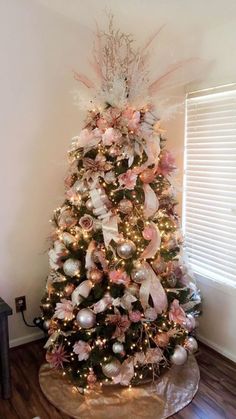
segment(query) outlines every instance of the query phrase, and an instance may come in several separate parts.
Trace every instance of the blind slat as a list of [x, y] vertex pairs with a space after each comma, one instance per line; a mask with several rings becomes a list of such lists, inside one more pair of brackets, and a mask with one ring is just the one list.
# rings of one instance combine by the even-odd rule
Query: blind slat
[[223, 258], [228, 264], [228, 266], [231, 266], [234, 270], [234, 262], [236, 255], [236, 250], [232, 256], [228, 253], [224, 253], [222, 254], [219, 249], [217, 250], [209, 246], [208, 245], [207, 250], [202, 251], [202, 246], [190, 241], [187, 241], [187, 244], [191, 251], [193, 255], [197, 254], [201, 254], [209, 258], [207, 259], [219, 261]]
[[[219, 236], [218, 232], [215, 229], [211, 230], [213, 231], [209, 230], [206, 232], [204, 228], [199, 228], [199, 234], [200, 235], [196, 236], [195, 231], [195, 229], [191, 227], [191, 224], [189, 224], [188, 227], [189, 234], [192, 234], [192, 237], [198, 237], [200, 236], [204, 238], [204, 240], [208, 237], [213, 240], [217, 242], [219, 242]], [[231, 238], [228, 234], [224, 234], [226, 235], [221, 239], [222, 247], [223, 247], [228, 244], [234, 248], [235, 244], [235, 239], [232, 235]]]
[[[196, 237], [189, 234], [188, 235], [185, 239], [185, 243], [190, 249], [192, 244], [197, 245], [202, 247], [202, 237], [198, 238], [196, 238]], [[226, 243], [226, 245], [224, 242], [224, 247], [222, 250], [222, 254], [223, 258], [225, 255], [232, 255], [235, 259], [236, 255], [236, 246], [235, 249], [232, 249], [232, 246]], [[219, 249], [218, 244], [215, 240], [213, 240], [207, 236], [204, 238], [204, 242], [207, 244], [207, 248], [212, 249]]]
[[185, 154], [184, 189], [184, 229], [186, 240], [186, 249], [193, 269], [203, 271], [212, 279], [218, 278], [236, 282], [236, 90], [231, 90], [227, 87], [225, 92], [221, 89], [220, 93], [205, 92], [195, 93], [186, 100]]

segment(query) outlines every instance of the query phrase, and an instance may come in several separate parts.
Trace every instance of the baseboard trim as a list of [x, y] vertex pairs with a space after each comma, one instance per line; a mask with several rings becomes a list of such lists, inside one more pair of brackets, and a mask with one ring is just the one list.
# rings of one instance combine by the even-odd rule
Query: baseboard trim
[[224, 348], [202, 336], [198, 334], [197, 337], [197, 339], [201, 342], [205, 344], [227, 358], [236, 363], [236, 355], [235, 355], [228, 351]]
[[27, 343], [32, 342], [39, 339], [44, 337], [44, 333], [41, 331], [37, 331], [37, 332], [30, 334], [17, 338], [10, 340], [9, 345], [10, 343], [10, 348], [16, 347]]

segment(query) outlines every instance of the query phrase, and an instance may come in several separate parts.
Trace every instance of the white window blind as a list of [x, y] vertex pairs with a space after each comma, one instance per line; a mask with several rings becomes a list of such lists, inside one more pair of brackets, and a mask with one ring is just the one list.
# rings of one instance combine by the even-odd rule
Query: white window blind
[[185, 151], [184, 192], [183, 226], [184, 230], [187, 255], [193, 271], [214, 280], [231, 283], [231, 285], [236, 286], [236, 85], [233, 86], [206, 91], [188, 95], [186, 102]]

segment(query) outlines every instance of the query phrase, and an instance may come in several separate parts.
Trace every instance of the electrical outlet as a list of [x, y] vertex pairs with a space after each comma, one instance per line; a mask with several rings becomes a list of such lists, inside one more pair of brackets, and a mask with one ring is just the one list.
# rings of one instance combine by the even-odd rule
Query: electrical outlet
[[18, 312], [25, 311], [26, 309], [26, 297], [24, 296], [19, 297], [15, 298], [15, 302], [16, 312]]

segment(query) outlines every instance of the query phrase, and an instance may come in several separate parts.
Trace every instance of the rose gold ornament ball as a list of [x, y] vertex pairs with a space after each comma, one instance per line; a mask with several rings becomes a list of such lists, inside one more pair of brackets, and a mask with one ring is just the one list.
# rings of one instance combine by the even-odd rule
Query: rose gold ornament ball
[[94, 284], [100, 283], [102, 281], [103, 275], [103, 273], [98, 269], [94, 268], [90, 270], [89, 278], [92, 282]]
[[64, 290], [65, 297], [66, 295], [67, 297], [70, 296], [74, 289], [74, 285], [72, 284], [67, 284]]
[[152, 169], [148, 168], [144, 170], [139, 176], [142, 182], [145, 183], [150, 183], [154, 180], [156, 176], [154, 170], [155, 169]]

